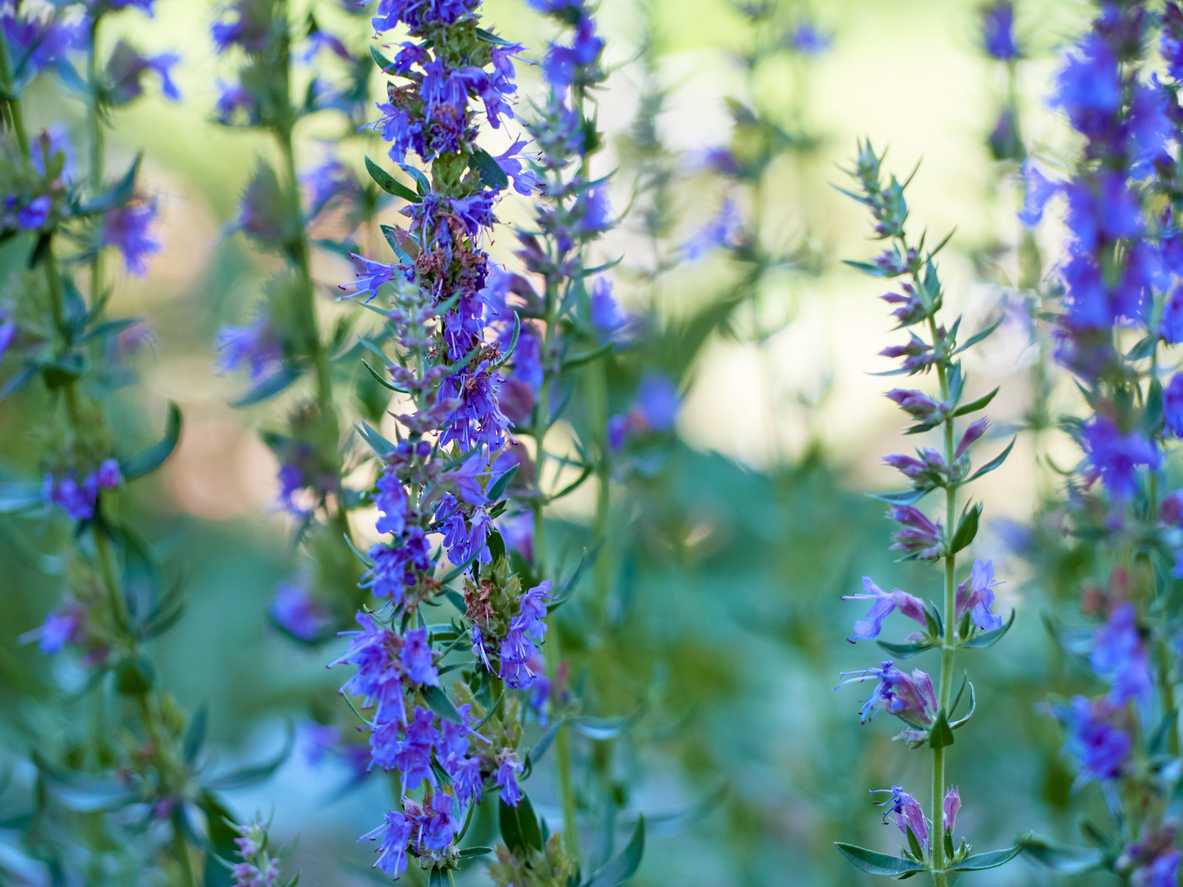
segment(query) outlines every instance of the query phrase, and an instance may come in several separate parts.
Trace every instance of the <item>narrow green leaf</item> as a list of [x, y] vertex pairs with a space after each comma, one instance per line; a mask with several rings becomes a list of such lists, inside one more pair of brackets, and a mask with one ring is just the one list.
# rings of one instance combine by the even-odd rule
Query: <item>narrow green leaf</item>
[[911, 505], [917, 502], [927, 494], [928, 490], [910, 490], [894, 493], [870, 493], [866, 495], [870, 498], [890, 504], [897, 505]]
[[602, 867], [593, 874], [586, 887], [616, 887], [628, 881], [635, 873], [639, 867], [644, 853], [645, 835], [645, 818], [641, 814], [628, 844]]
[[475, 31], [477, 38], [483, 41], [495, 45], [510, 46], [515, 45], [510, 42], [483, 28], [476, 28]]
[[477, 172], [483, 184], [488, 187], [500, 191], [508, 187], [509, 179], [496, 160], [487, 151], [477, 148], [471, 156], [468, 163], [469, 167]]
[[502, 839], [513, 853], [528, 854], [530, 850], [541, 850], [543, 845], [540, 828], [528, 796], [523, 792], [518, 807], [512, 807], [499, 798], [499, 822]]
[[395, 450], [396, 446], [364, 421], [354, 427], [365, 441], [377, 455], [383, 458]]
[[286, 364], [277, 371], [257, 384], [245, 394], [229, 404], [232, 408], [244, 408], [269, 399], [281, 393], [297, 381], [304, 374], [305, 366], [301, 364]]
[[172, 455], [179, 441], [183, 423], [180, 408], [175, 402], [170, 401], [168, 418], [164, 438], [144, 452], [120, 465], [120, 471], [124, 481], [130, 481], [154, 472]]
[[419, 253], [419, 247], [412, 237], [402, 227], [383, 224], [380, 227], [388, 243], [402, 263], [409, 265], [413, 264]]
[[386, 72], [393, 67], [393, 61], [387, 57], [371, 44], [370, 49], [371, 56], [377, 66], [384, 72]]
[[493, 852], [493, 848], [486, 846], [473, 846], [467, 848], [461, 849], [458, 854], [460, 858], [473, 858], [488, 854]]
[[465, 724], [464, 720], [452, 702], [441, 688], [437, 686], [424, 686], [421, 692], [424, 699], [428, 706], [445, 720], [459, 724]]
[[273, 758], [261, 764], [243, 767], [221, 776], [209, 780], [205, 783], [206, 787], [217, 790], [224, 790], [244, 787], [264, 781], [272, 775], [289, 758], [295, 743], [295, 729], [289, 722], [284, 748]]
[[192, 764], [196, 758], [205, 740], [208, 720], [208, 705], [202, 705], [192, 717], [185, 734], [183, 750], [185, 764]]
[[935, 645], [929, 642], [925, 641], [913, 643], [899, 644], [877, 640], [878, 645], [898, 659], [909, 659], [929, 649], [932, 649]]
[[914, 861], [899, 857], [891, 856], [854, 845], [836, 842], [835, 846], [843, 856], [857, 868], [869, 874], [894, 876], [925, 871], [925, 867]]
[[1005, 313], [986, 328], [977, 333], [972, 336], [956, 349], [955, 354], [963, 352], [978, 343], [982, 341], [996, 331], [1005, 319]]
[[141, 322], [142, 318], [136, 317], [131, 317], [104, 323], [92, 328], [84, 333], [77, 341], [79, 344], [109, 336], [117, 335]]
[[128, 169], [118, 182], [101, 194], [77, 208], [76, 214], [80, 215], [97, 214], [118, 207], [128, 202], [134, 194], [135, 183], [143, 154], [141, 150], [136, 156]]
[[1020, 844], [1004, 850], [997, 850], [971, 856], [951, 867], [950, 871], [979, 871], [999, 867], [1014, 858], [1025, 848]]
[[967, 482], [975, 480], [1001, 466], [1009, 455], [1017, 440], [1017, 434], [1000, 455], [983, 466], [970, 477]]
[[996, 643], [1008, 632], [1014, 621], [1016, 612], [1012, 610], [1009, 619], [1004, 625], [999, 628], [976, 635], [967, 641], [961, 644], [962, 647], [979, 649], [990, 647]]
[[581, 353], [565, 359], [562, 362], [563, 369], [567, 369], [577, 367], [591, 362], [612, 352], [616, 347], [616, 342], [607, 342], [601, 346], [586, 352]]
[[500, 500], [509, 486], [517, 472], [520, 466], [515, 464], [497, 478], [486, 491], [486, 496], [491, 504]]
[[952, 553], [956, 553], [962, 550], [972, 543], [976, 535], [983, 506], [980, 502], [970, 507], [962, 516], [952, 540], [951, 547]]
[[969, 414], [985, 408], [993, 399], [1000, 389], [997, 387], [986, 395], [976, 400], [961, 406], [956, 409], [953, 414], [955, 417]]
[[[972, 683], [968, 683], [969, 693], [969, 702], [967, 711], [965, 715], [950, 724], [951, 729], [956, 729], [968, 722], [973, 715], [976, 709], [976, 697]], [[956, 700], [951, 708], [952, 712], [956, 710]]]
[[419, 203], [422, 199], [420, 195], [400, 183], [392, 176], [376, 164], [367, 156], [365, 160], [366, 169], [377, 185], [389, 194], [400, 197], [413, 203]]
[[42, 491], [40, 486], [15, 482], [0, 483], [0, 513], [8, 513], [17, 511], [42, 503]]

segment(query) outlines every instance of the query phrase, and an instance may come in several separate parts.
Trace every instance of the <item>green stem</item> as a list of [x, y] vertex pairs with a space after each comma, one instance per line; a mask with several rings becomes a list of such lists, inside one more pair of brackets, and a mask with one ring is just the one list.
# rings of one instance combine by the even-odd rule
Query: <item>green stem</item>
[[[955, 555], [950, 549], [945, 558], [944, 630], [937, 710], [947, 718], [951, 690], [955, 644], [956, 608]], [[933, 748], [931, 816], [932, 822], [932, 862], [935, 887], [947, 887], [948, 877], [944, 870], [946, 865], [944, 841], [943, 802], [945, 790], [945, 748]], [[957, 485], [951, 483], [946, 489], [946, 534], [951, 543], [955, 529]], [[951, 416], [944, 421], [944, 455], [946, 465], [952, 467], [954, 460], [954, 422]], [[937, 367], [942, 402], [948, 402], [950, 385], [943, 360]], [[938, 342], [935, 318], [929, 317], [929, 324], [934, 346]]]
[[[90, 189], [93, 195], [101, 193], [103, 184], [105, 141], [99, 110], [99, 93], [97, 33], [101, 16], [94, 16], [90, 26], [90, 38], [87, 60], [87, 80], [91, 95], [87, 107], [87, 127], [89, 142], [89, 165], [88, 176]], [[103, 260], [103, 249], [98, 247], [90, 264], [90, 294], [92, 306], [101, 303], [104, 273]]]
[[[6, 102], [10, 125], [15, 136], [22, 158], [27, 162], [30, 158], [30, 148], [27, 133], [24, 126], [22, 106], [18, 97], [11, 97]], [[8, 50], [7, 39], [0, 35], [0, 76], [6, 93], [11, 96], [16, 91], [11, 66], [11, 60]]]

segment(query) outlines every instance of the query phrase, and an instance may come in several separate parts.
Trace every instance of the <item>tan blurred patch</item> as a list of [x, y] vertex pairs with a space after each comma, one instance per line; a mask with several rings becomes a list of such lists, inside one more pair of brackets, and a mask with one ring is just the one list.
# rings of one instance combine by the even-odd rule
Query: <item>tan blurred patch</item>
[[261, 514], [275, 501], [278, 463], [254, 433], [234, 423], [219, 419], [191, 419], [186, 426], [178, 449], [165, 469], [165, 482], [169, 495], [179, 509], [200, 518], [211, 520], [226, 520]]

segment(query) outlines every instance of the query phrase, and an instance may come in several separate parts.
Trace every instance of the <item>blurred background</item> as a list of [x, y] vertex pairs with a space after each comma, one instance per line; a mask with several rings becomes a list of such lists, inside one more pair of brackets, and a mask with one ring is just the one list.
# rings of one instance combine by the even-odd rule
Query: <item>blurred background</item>
[[[900, 339], [881, 300], [885, 287], [840, 263], [878, 253], [861, 207], [838, 192], [860, 137], [889, 148], [886, 165], [902, 178], [920, 165], [909, 191], [913, 232], [937, 240], [957, 228], [941, 262], [947, 305], [971, 331], [1007, 311], [1001, 331], [966, 360], [971, 397], [1003, 386], [991, 409], [997, 449], [1019, 434], [1011, 460], [979, 488], [988, 521], [972, 553], [995, 561], [1002, 610], [1019, 613], [1004, 643], [963, 657], [978, 690], [978, 714], [951, 750], [949, 776], [965, 802], [957, 826], [981, 850], [1007, 846], [1028, 831], [1071, 842], [1079, 812], [1101, 802], [1095, 787], [1073, 794], [1056, 724], [1036, 711], [1039, 701], [1083, 687], [1087, 676], [1055, 651], [1041, 616], [1069, 613], [1088, 565], [1055, 534], [1056, 472], [1079, 457], [1045, 417], [1076, 410], [1073, 390], [1047, 371], [1046, 344], [1032, 338], [1018, 262], [1016, 156], [989, 143], [1013, 95], [1027, 148], [1055, 161], [1068, 144], [1065, 129], [1043, 102], [1059, 48], [1084, 28], [1092, 8], [1082, 2], [1017, 2], [1015, 29], [1024, 53], [1013, 74], [982, 51], [980, 4], [958, 0], [835, 0], [805, 5], [785, 1], [757, 23], [722, 0], [603, 0], [598, 17], [614, 72], [597, 103], [607, 146], [592, 173], [613, 176], [613, 203], [625, 221], [593, 249], [605, 263], [621, 256], [615, 292], [653, 338], [615, 362], [612, 412], [627, 411], [640, 375], [659, 371], [677, 382], [684, 396], [674, 441], [630, 454], [619, 465], [611, 644], [584, 648], [575, 605], [559, 628], [574, 673], [607, 669], [594, 714], [632, 719], [611, 761], [623, 812], [607, 835], [644, 812], [652, 827], [637, 885], [870, 884], [835, 853], [835, 839], [896, 853], [900, 834], [882, 823], [868, 790], [900, 785], [924, 796], [930, 757], [892, 742], [894, 723], [858, 724], [859, 686], [831, 692], [840, 672], [878, 664], [879, 650], [844, 641], [863, 608], [839, 597], [859, 590], [863, 575], [926, 599], [938, 595], [938, 571], [892, 561], [883, 506], [863, 494], [899, 485], [879, 457], [907, 447], [877, 352]], [[330, 717], [309, 707], [347, 677], [325, 669], [345, 640], [311, 650], [294, 646], [267, 617], [276, 584], [299, 573], [289, 520], [275, 510], [277, 464], [252, 430], [282, 407], [228, 408], [244, 381], [216, 375], [212, 342], [219, 325], [247, 322], [268, 263], [227, 230], [256, 157], [271, 150], [263, 137], [210, 122], [220, 64], [207, 35], [216, 5], [199, 0], [159, 0], [155, 17], [122, 23], [144, 49], [180, 51], [181, 104], [152, 99], [113, 119], [112, 169], [144, 148], [147, 184], [161, 195], [164, 247], [145, 278], [121, 280], [116, 311], [149, 318], [154, 335], [137, 359], [144, 383], [115, 402], [116, 424], [151, 443], [174, 399], [187, 416], [182, 445], [162, 473], [132, 489], [139, 524], [187, 583], [187, 610], [153, 655], [184, 708], [209, 707], [209, 750], [223, 766], [272, 758], [283, 748], [287, 726]], [[344, 756], [315, 754], [298, 726], [296, 749], [268, 782], [226, 794], [241, 815], [273, 814], [277, 840], [300, 839], [288, 868], [306, 885], [371, 884], [371, 847], [353, 844], [389, 807], [386, 782], [359, 776]], [[72, 728], [69, 700], [81, 673], [18, 642], [57, 601], [56, 586], [43, 575], [35, 524], [0, 516], [0, 741], [18, 780], [30, 780], [30, 738]], [[763, 156], [757, 181], [721, 175], [709, 152], [743, 138], [752, 116], [781, 134]], [[759, 273], [740, 249], [685, 250], [728, 201], [763, 246]], [[521, 0], [487, 0], [484, 20], [537, 59], [549, 34]], [[11, 472], [36, 466], [23, 414], [38, 404], [20, 399], [0, 403], [0, 454]], [[593, 493], [568, 497], [554, 513], [556, 552], [577, 551], [588, 534]], [[80, 127], [83, 111], [43, 83], [28, 105], [35, 126], [59, 119]], [[1024, 861], [964, 879], [967, 884], [1054, 884], [1054, 876]], [[560, 821], [546, 761], [530, 783], [536, 809], [553, 824]], [[591, 735], [576, 743], [576, 773], [592, 773], [604, 742]], [[321, 257], [315, 275], [330, 287], [353, 278], [347, 262]], [[816, 29], [816, 45], [783, 46], [805, 21]], [[515, 194], [498, 211], [509, 223], [529, 218]], [[314, 120], [302, 134], [308, 166], [319, 158]], [[1059, 243], [1053, 226], [1038, 245], [1050, 269]], [[0, 830], [0, 873], [13, 856], [14, 833]], [[749, 66], [742, 56], [769, 42], [783, 45]], [[539, 86], [534, 70], [518, 66], [524, 96]], [[601, 824], [587, 820], [588, 845], [603, 841]], [[504, 259], [513, 245], [506, 233], [490, 249]], [[483, 884], [479, 865], [465, 883]]]

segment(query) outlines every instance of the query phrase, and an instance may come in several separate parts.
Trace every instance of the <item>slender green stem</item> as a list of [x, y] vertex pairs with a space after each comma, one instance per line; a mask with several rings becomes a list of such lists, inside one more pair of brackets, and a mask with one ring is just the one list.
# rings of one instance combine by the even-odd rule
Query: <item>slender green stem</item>
[[22, 156], [27, 162], [30, 158], [30, 148], [27, 133], [24, 126], [22, 106], [19, 97], [14, 97], [15, 87], [11, 65], [11, 60], [8, 50], [7, 39], [0, 35], [0, 76], [6, 93], [10, 96], [6, 102], [10, 125], [17, 141], [18, 147]]
[[[89, 142], [89, 162], [88, 179], [92, 194], [100, 194], [103, 184], [105, 148], [105, 137], [100, 117], [97, 36], [101, 16], [94, 16], [91, 21], [87, 61], [88, 83], [91, 93], [87, 108], [87, 127]], [[103, 290], [104, 273], [103, 250], [100, 246], [96, 251], [90, 265], [90, 293], [92, 305], [100, 304]]]
[[[938, 711], [947, 717], [951, 690], [955, 642], [956, 612], [955, 555], [950, 549], [945, 558], [944, 631], [941, 668], [937, 705]], [[945, 748], [933, 748], [931, 816], [932, 822], [932, 862], [935, 887], [947, 887], [947, 879], [944, 840], [943, 803], [945, 788]], [[946, 537], [951, 541], [955, 529], [957, 485], [951, 483], [946, 489]], [[951, 415], [944, 422], [944, 454], [946, 465], [952, 466], [954, 461], [954, 424]], [[947, 402], [949, 397], [949, 384], [945, 366], [938, 363], [938, 375], [942, 402]], [[937, 327], [934, 319], [930, 317], [929, 321], [934, 347], [937, 342]]]

